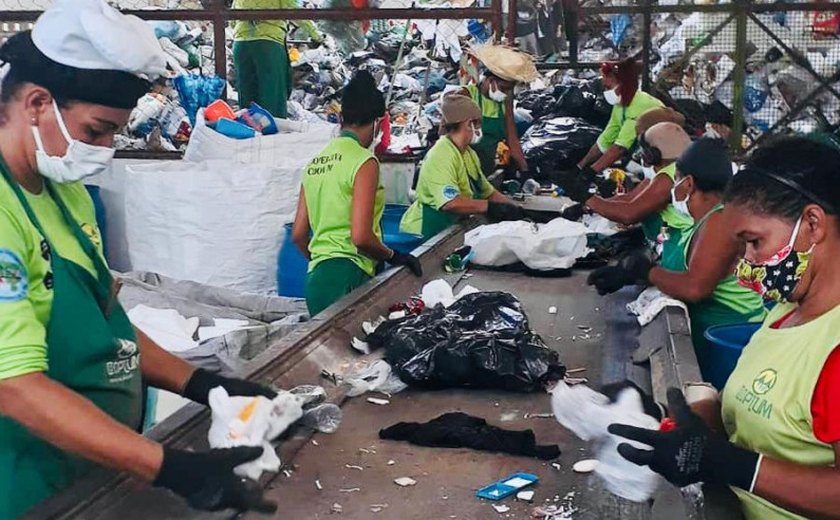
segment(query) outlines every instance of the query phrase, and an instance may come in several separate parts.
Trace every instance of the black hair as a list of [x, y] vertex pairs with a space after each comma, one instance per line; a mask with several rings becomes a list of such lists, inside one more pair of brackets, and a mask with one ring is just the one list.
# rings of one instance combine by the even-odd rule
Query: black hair
[[76, 101], [93, 103], [117, 108], [130, 109], [135, 107], [139, 98], [148, 92], [152, 83], [130, 73], [116, 70], [92, 70], [75, 68], [55, 62], [42, 53], [34, 44], [30, 30], [13, 35], [7, 42], [0, 47], [0, 65], [8, 64], [9, 69], [0, 86], [0, 103], [8, 103], [24, 84], [31, 83], [47, 88], [60, 107]]
[[342, 106], [341, 115], [343, 124], [351, 126], [361, 126], [369, 124], [384, 115], [386, 109], [384, 96], [378, 88], [372, 75], [363, 69], [356, 73], [342, 90]]
[[456, 123], [451, 123], [443, 124], [442, 126], [443, 132], [441, 133], [448, 134], [457, 131], [463, 122], [464, 121]]
[[677, 170], [684, 176], [692, 175], [695, 185], [700, 191], [710, 193], [723, 193], [732, 177], [732, 164], [727, 145], [722, 139], [702, 137], [691, 144], [676, 161]]
[[734, 176], [727, 189], [724, 198], [724, 202], [746, 206], [760, 213], [783, 218], [792, 221], [800, 216], [807, 205], [818, 204], [828, 213], [835, 214], [840, 206], [840, 151], [809, 138], [796, 136], [778, 138], [756, 149], [741, 171]]

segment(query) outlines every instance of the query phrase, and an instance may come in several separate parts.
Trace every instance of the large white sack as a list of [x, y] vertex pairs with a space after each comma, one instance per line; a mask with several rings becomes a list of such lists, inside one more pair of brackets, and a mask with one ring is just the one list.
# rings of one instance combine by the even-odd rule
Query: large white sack
[[489, 266], [504, 266], [520, 261], [530, 268], [537, 270], [569, 269], [576, 261], [589, 253], [586, 235], [588, 231], [584, 224], [559, 218], [545, 224], [537, 224], [521, 221], [502, 222], [478, 227], [466, 233], [464, 243], [472, 248], [475, 255], [472, 260], [474, 264]]
[[332, 137], [336, 135], [338, 129], [335, 125], [276, 119], [280, 133], [269, 136], [258, 135], [252, 139], [238, 140], [224, 136], [206, 125], [203, 109], [198, 112], [196, 124], [184, 155], [184, 160], [191, 161], [222, 160], [232, 160], [251, 164], [258, 163], [273, 164], [280, 161], [297, 160], [301, 168], [326, 146]]
[[300, 185], [300, 171], [295, 161], [279, 161], [274, 166], [224, 161], [151, 163], [129, 166], [126, 171], [126, 230], [130, 262], [135, 270], [152, 272], [176, 279], [229, 288], [244, 292], [268, 293], [276, 291], [276, 262], [286, 223], [293, 221]]

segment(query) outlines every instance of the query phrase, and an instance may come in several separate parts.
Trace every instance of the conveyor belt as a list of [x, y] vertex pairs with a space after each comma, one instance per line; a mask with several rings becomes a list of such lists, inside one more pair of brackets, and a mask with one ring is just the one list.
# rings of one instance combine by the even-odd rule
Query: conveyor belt
[[[349, 348], [350, 337], [360, 334], [359, 323], [383, 313], [391, 303], [415, 293], [422, 283], [403, 270], [382, 275], [252, 361], [249, 376], [285, 387], [308, 383], [325, 384], [331, 401], [343, 403], [344, 421], [337, 434], [312, 436], [297, 430], [281, 443], [280, 454], [292, 470], [290, 476], [280, 474], [266, 481], [268, 495], [281, 504], [276, 518], [301, 520], [322, 518], [426, 520], [441, 519], [529, 518], [530, 504], [504, 501], [512, 509], [502, 516], [473, 494], [480, 487], [516, 471], [533, 472], [541, 477], [534, 502], [541, 503], [573, 493], [576, 520], [652, 518], [649, 504], [630, 504], [605, 493], [595, 476], [574, 474], [570, 468], [576, 461], [592, 456], [585, 445], [551, 419], [524, 417], [529, 414], [550, 412], [547, 394], [516, 394], [493, 391], [450, 390], [435, 392], [404, 391], [383, 407], [367, 403], [363, 397], [345, 401], [342, 391], [319, 378], [322, 369], [342, 373], [360, 359]], [[606, 301], [585, 285], [585, 272], [566, 279], [538, 279], [477, 270], [461, 281], [484, 290], [505, 290], [521, 298], [532, 325], [550, 347], [558, 349], [567, 368], [586, 368], [584, 375], [595, 385], [627, 376], [650, 382], [649, 374], [629, 364], [631, 354], [637, 347], [638, 329], [622, 310], [632, 293], [620, 293]], [[378, 440], [378, 429], [400, 421], [425, 421], [451, 410], [462, 410], [509, 429], [534, 429], [540, 443], [557, 443], [563, 451], [558, 468], [539, 460], [463, 450], [432, 449]], [[85, 518], [94, 519], [233, 518], [232, 512], [214, 514], [191, 511], [179, 498], [112, 473], [101, 471], [32, 511], [30, 518]], [[206, 445], [207, 413], [194, 405], [161, 424], [152, 436], [168, 443], [202, 450]], [[448, 231], [424, 248], [423, 261], [429, 280], [439, 275], [443, 258], [462, 243], [462, 232]], [[658, 518], [681, 518], [682, 507], [666, 501]], [[397, 488], [392, 479], [408, 475], [418, 481], [415, 487]], [[342, 515], [330, 515], [333, 504], [342, 505]], [[379, 513], [370, 511], [373, 504], [388, 504]], [[591, 327], [588, 340], [579, 326]], [[547, 312], [552, 305], [558, 308], [557, 315]], [[250, 513], [245, 518], [265, 518]], [[361, 471], [344, 465], [362, 466]], [[316, 489], [316, 479], [324, 489]]]

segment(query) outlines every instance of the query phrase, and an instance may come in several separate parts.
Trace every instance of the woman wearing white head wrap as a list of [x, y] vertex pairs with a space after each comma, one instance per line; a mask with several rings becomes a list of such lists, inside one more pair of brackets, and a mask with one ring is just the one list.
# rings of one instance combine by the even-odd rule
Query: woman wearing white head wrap
[[268, 508], [259, 490], [235, 477], [233, 467], [262, 455], [262, 448], [194, 453], [165, 448], [137, 433], [142, 420], [143, 382], [178, 393], [206, 405], [210, 388], [223, 385], [231, 395], [275, 395], [270, 389], [198, 370], [169, 354], [134, 329], [116, 299], [116, 286], [105, 262], [93, 205], [80, 180], [107, 170], [113, 156], [112, 144], [115, 131], [126, 124], [132, 108], [151, 85], [150, 81], [165, 72], [165, 58], [149, 26], [137, 18], [122, 15], [101, 0], [58, 0], [37, 22], [32, 32], [19, 33], [0, 47], [0, 66], [9, 67], [0, 87], [0, 518], [15, 518], [87, 472], [94, 463], [106, 465], [171, 489], [202, 509]]

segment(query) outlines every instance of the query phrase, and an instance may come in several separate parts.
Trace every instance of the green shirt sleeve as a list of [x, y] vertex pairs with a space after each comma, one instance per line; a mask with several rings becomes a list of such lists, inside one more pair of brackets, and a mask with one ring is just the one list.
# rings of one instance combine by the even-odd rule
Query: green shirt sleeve
[[622, 129], [622, 126], [620, 121], [623, 108], [617, 105], [612, 108], [612, 109], [610, 118], [607, 125], [597, 140], [597, 144], [600, 150], [604, 152], [614, 144]]
[[441, 148], [436, 144], [427, 156], [420, 171], [418, 194], [422, 203], [435, 209], [439, 209], [459, 195], [470, 196], [469, 192], [464, 190], [464, 184], [469, 182], [462, 178], [459, 168], [460, 158], [455, 154], [444, 148], [445, 143], [441, 143]]
[[627, 118], [621, 126], [615, 139], [614, 144], [628, 150], [634, 146], [636, 139], [636, 119]]
[[34, 307], [30, 299], [30, 285], [28, 264], [31, 260], [33, 248], [28, 246], [23, 230], [9, 212], [0, 207], [0, 381], [31, 373], [47, 371], [46, 331], [44, 326], [37, 318]]

